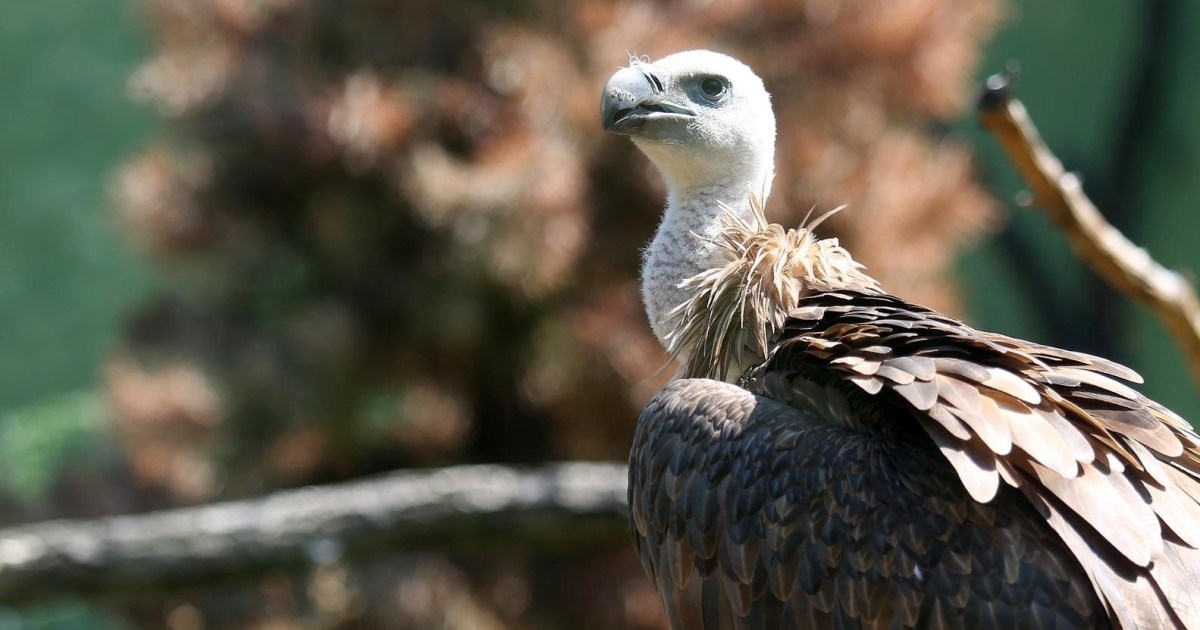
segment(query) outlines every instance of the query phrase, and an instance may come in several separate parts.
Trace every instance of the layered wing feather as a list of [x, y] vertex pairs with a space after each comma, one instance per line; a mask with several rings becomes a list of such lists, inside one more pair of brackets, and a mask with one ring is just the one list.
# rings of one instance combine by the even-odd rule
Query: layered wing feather
[[878, 292], [831, 291], [806, 296], [792, 312], [771, 359], [758, 369], [750, 387], [784, 399], [790, 390], [812, 381], [850, 387], [881, 405], [909, 410], [956, 472], [959, 482], [979, 503], [991, 503], [1007, 486], [1019, 490], [1074, 554], [1111, 615], [1122, 627], [1200, 627], [1200, 441], [1183, 419], [1121, 382], [1141, 380], [1132, 370], [1100, 358], [977, 331], [956, 320]]
[[[673, 628], [930, 628], [997, 627], [1046, 628], [1105, 627], [1105, 611], [1067, 545], [1049, 529], [1044, 518], [1015, 490], [1000, 487], [988, 503], [973, 501], [950, 466], [916, 424], [917, 414], [901, 407], [863, 405], [839, 389], [774, 371], [757, 384], [775, 397], [758, 396], [734, 385], [701, 378], [673, 381], [651, 401], [640, 418], [631, 455], [629, 494], [633, 532], [646, 572], [655, 581]], [[871, 425], [870, 432], [846, 425], [856, 422]], [[926, 372], [911, 364], [908, 374]]]

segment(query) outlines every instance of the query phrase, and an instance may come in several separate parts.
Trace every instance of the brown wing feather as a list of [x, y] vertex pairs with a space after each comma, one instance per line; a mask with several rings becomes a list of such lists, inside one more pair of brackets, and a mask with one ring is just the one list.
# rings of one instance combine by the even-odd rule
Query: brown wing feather
[[834, 388], [796, 382], [779, 373], [756, 381], [760, 396], [731, 384], [702, 379], [674, 380], [648, 404], [640, 419], [631, 452], [629, 493], [631, 526], [644, 566], [660, 592], [673, 628], [823, 628], [1106, 627], [1105, 610], [1069, 550], [1019, 492], [1002, 486], [988, 504], [973, 501], [926, 435], [915, 429], [917, 415], [903, 410], [894, 420], [869, 411]]
[[[990, 501], [998, 477], [1021, 492], [1042, 514], [1083, 567], [1118, 624], [1167, 621], [1180, 627], [1200, 628], [1200, 519], [1199, 439], [1183, 419], [1118, 380], [1141, 382], [1133, 371], [1103, 359], [974, 330], [961, 322], [885, 294], [845, 291], [804, 297], [786, 325], [773, 355], [756, 373], [791, 374], [796, 381], [845, 382], [881, 405], [910, 408], [954, 468], [965, 488], [979, 501]], [[932, 403], [911, 388], [926, 386], [937, 395]], [[879, 364], [871, 373], [856, 368], [860, 359]], [[947, 411], [960, 424], [948, 425]]]

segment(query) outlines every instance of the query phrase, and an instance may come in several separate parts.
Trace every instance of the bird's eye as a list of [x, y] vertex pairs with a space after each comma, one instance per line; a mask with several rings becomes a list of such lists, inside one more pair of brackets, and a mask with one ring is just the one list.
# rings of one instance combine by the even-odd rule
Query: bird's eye
[[721, 79], [714, 77], [709, 77], [702, 80], [699, 85], [702, 95], [708, 100], [715, 102], [721, 100], [726, 94], [728, 90], [728, 85]]

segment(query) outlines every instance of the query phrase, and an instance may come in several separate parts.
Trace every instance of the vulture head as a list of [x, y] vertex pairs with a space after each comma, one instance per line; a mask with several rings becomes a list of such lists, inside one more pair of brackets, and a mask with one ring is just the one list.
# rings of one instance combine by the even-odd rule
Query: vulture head
[[605, 130], [629, 136], [660, 170], [670, 190], [679, 193], [699, 186], [710, 187], [716, 184], [734, 184], [743, 190], [767, 191], [773, 171], [775, 126], [770, 97], [761, 80], [748, 66], [729, 56], [706, 50], [693, 50], [673, 54], [652, 63], [635, 57], [609, 79], [602, 95], [601, 106], [602, 123]]
[[658, 231], [645, 253], [642, 271], [642, 295], [655, 335], [682, 366], [681, 375], [735, 379], [744, 367], [768, 355], [768, 341], [779, 332], [787, 314], [801, 296], [813, 290], [853, 287], [876, 291], [876, 284], [834, 239], [817, 239], [811, 230], [822, 220], [794, 230], [767, 223], [763, 209], [774, 169], [775, 122], [770, 96], [759, 77], [745, 64], [729, 56], [703, 49], [673, 54], [653, 63], [634, 58], [610, 78], [601, 97], [601, 121], [606, 131], [629, 136], [657, 167], [668, 186], [668, 203]]

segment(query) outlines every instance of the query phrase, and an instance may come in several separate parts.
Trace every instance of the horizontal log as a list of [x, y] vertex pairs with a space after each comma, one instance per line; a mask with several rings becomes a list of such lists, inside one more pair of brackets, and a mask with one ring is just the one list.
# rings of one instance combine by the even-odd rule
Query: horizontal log
[[373, 551], [419, 548], [485, 550], [492, 548], [585, 549], [627, 541], [626, 500], [626, 469], [624, 463], [552, 463], [536, 468], [483, 465], [397, 472], [350, 482], [276, 492], [262, 497], [132, 515], [35, 523], [0, 530], [0, 603], [23, 603], [66, 595], [90, 597], [168, 589], [279, 570], [295, 570]]

